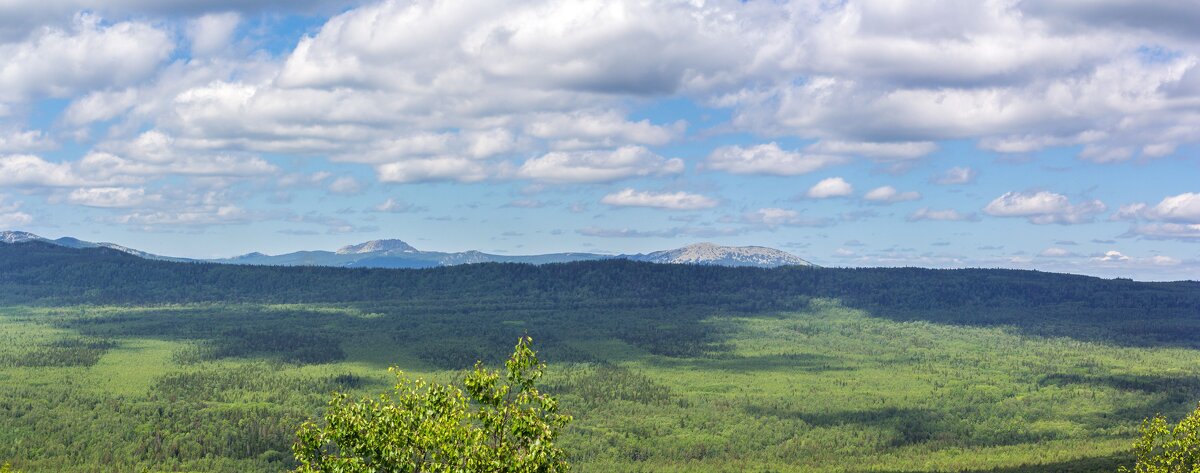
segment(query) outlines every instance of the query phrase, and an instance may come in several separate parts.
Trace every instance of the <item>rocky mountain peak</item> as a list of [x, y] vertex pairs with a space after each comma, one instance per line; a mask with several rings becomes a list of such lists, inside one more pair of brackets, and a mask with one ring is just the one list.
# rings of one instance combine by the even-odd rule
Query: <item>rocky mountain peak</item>
[[336, 253], [344, 255], [351, 254], [357, 254], [381, 252], [416, 252], [417, 250], [405, 242], [397, 239], [386, 239], [382, 240], [373, 240], [358, 244], [345, 246], [337, 250]]

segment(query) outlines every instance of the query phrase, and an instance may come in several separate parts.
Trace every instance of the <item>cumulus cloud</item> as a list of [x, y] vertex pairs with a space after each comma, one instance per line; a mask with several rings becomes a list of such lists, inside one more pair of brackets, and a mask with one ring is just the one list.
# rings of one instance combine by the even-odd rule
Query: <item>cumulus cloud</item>
[[48, 162], [37, 156], [31, 155], [9, 155], [0, 157], [0, 185], [9, 186], [38, 186], [57, 187], [82, 185], [83, 181], [69, 164]]
[[1094, 260], [1104, 262], [1120, 262], [1129, 261], [1132, 259], [1118, 251], [1110, 250], [1099, 256], [1093, 257]]
[[191, 52], [193, 56], [206, 56], [218, 53], [229, 46], [236, 29], [241, 21], [241, 16], [236, 12], [224, 12], [222, 13], [212, 13], [204, 15], [189, 21], [186, 31], [191, 45]]
[[917, 159], [935, 151], [939, 148], [935, 143], [926, 141], [892, 142], [856, 142], [829, 140], [821, 140], [807, 148], [813, 152], [840, 154], [852, 154], [864, 156], [879, 161], [899, 161]]
[[15, 43], [0, 43], [0, 57], [7, 58], [0, 66], [0, 102], [22, 102], [41, 96], [66, 97], [78, 92], [115, 87], [130, 84], [150, 76], [175, 48], [168, 33], [145, 23], [127, 21], [106, 26], [95, 16], [80, 13], [69, 28], [48, 27], [36, 32], [24, 41]]
[[1200, 223], [1200, 193], [1184, 193], [1174, 196], [1166, 197], [1153, 207], [1145, 210], [1142, 214], [1152, 219], [1178, 223]]
[[1096, 214], [1106, 211], [1106, 205], [1098, 200], [1088, 200], [1072, 204], [1067, 196], [1047, 191], [1036, 192], [1008, 192], [993, 200], [983, 210], [989, 215], [1000, 217], [1022, 217], [1035, 224], [1078, 224], [1092, 221]]
[[199, 227], [222, 224], [244, 224], [255, 220], [254, 213], [234, 205], [219, 205], [184, 208], [167, 211], [140, 211], [122, 215], [115, 218], [115, 222], [146, 228], [168, 228], [182, 226]]
[[414, 159], [384, 164], [376, 166], [377, 175], [380, 182], [391, 183], [406, 183], [436, 181], [478, 182], [487, 178], [492, 173], [485, 164], [472, 159], [453, 157], [435, 157], [424, 159]]
[[966, 213], [951, 209], [932, 209], [923, 207], [906, 216], [906, 220], [911, 222], [926, 221], [970, 221], [979, 218], [973, 213]]
[[108, 187], [142, 183], [149, 180], [174, 175], [201, 177], [218, 177], [235, 178], [267, 175], [275, 173], [278, 168], [258, 158], [251, 157], [217, 156], [189, 157], [163, 164], [150, 163], [131, 160], [105, 152], [92, 152], [75, 162], [52, 162], [35, 155], [14, 155], [0, 156], [0, 185], [19, 187]]
[[678, 174], [684, 170], [683, 160], [676, 158], [667, 159], [639, 146], [627, 146], [611, 151], [550, 152], [540, 157], [529, 159], [516, 171], [516, 175], [523, 178], [550, 183], [580, 183], [609, 182], [632, 177]]
[[805, 195], [809, 198], [816, 199], [822, 199], [838, 197], [845, 197], [853, 194], [853, 187], [841, 177], [825, 178], [807, 190]]
[[160, 200], [160, 196], [147, 194], [145, 188], [113, 187], [101, 187], [99, 188], [87, 188], [75, 189], [68, 194], [67, 201], [74, 204], [91, 207], [114, 208], [121, 208], [138, 207], [144, 205], [148, 202]]
[[0, 153], [11, 152], [27, 152], [46, 148], [50, 147], [50, 142], [47, 136], [41, 130], [6, 130], [0, 129]]
[[659, 193], [648, 191], [637, 191], [631, 188], [625, 189], [606, 195], [601, 199], [601, 203], [613, 206], [630, 207], [645, 207], [675, 210], [695, 210], [716, 207], [719, 203], [714, 199], [703, 195], [685, 192], [665, 192]]
[[612, 110], [599, 113], [588, 113], [580, 112], [537, 115], [525, 128], [530, 136], [553, 141], [552, 147], [558, 149], [574, 149], [618, 146], [622, 144], [657, 145], [667, 144], [686, 129], [686, 122], [678, 122], [669, 126], [653, 125], [648, 119], [635, 122], [627, 121], [625, 117]]
[[887, 204], [907, 201], [920, 200], [921, 194], [915, 191], [909, 191], [901, 192], [889, 185], [885, 185], [874, 189], [868, 192], [863, 196], [864, 200], [874, 203], [881, 204]]
[[[904, 2], [895, 8], [872, 2], [610, 2], [581, 4], [551, 0], [513, 4], [491, 1], [464, 3], [444, 0], [418, 3], [382, 2], [355, 6], [336, 15], [279, 59], [257, 57], [237, 63], [200, 60], [164, 68], [156, 81], [137, 85], [172, 53], [171, 36], [147, 24], [128, 22], [109, 25], [90, 16], [1, 47], [48, 53], [8, 55], [28, 59], [103, 45], [104, 54], [77, 55], [79, 78], [23, 79], [8, 90], [23, 96], [86, 93], [71, 104], [63, 120], [74, 126], [131, 117], [129, 129], [151, 128], [176, 138], [176, 146], [207, 150], [294, 153], [372, 164], [388, 182], [504, 179], [513, 177], [497, 159], [570, 153], [616, 153], [627, 148], [660, 146], [687, 136], [687, 123], [633, 118], [627, 107], [643, 98], [677, 98], [730, 111], [733, 119], [717, 128], [816, 141], [804, 150], [782, 150], [775, 144], [714, 149], [703, 167], [732, 173], [798, 175], [837, 164], [850, 155], [903, 165], [937, 150], [940, 139], [964, 139], [999, 152], [1028, 152], [1051, 146], [1083, 145], [1080, 158], [1105, 161], [1169, 155], [1200, 136], [1200, 70], [1193, 36], [1154, 34], [1152, 43], [1164, 53], [1147, 58], [1148, 29], [1096, 18], [1064, 27], [1062, 10], [1093, 18], [1071, 8], [1043, 10], [1011, 1], [969, 7], [951, 2]], [[182, 33], [196, 59], [218, 52], [231, 40], [246, 9], [232, 4], [207, 2]], [[673, 167], [650, 160], [628, 176], [674, 175]], [[106, 67], [114, 52], [121, 53], [121, 67]], [[1137, 24], [1178, 23], [1163, 16]], [[970, 177], [947, 176], [938, 182], [960, 182]]]
[[736, 174], [756, 174], [790, 176], [804, 174], [848, 161], [843, 157], [825, 154], [803, 153], [783, 150], [774, 142], [748, 147], [734, 145], [717, 148], [710, 153], [705, 163], [705, 168]]
[[33, 222], [33, 217], [27, 213], [20, 211], [21, 206], [21, 202], [8, 202], [6, 196], [0, 195], [0, 229], [11, 229], [28, 225]]
[[1142, 236], [1154, 239], [1168, 239], [1191, 240], [1200, 239], [1200, 194], [1191, 192], [1163, 198], [1158, 204], [1150, 205], [1142, 202], [1123, 205], [1112, 215], [1111, 220], [1125, 220], [1133, 222], [1127, 236]]

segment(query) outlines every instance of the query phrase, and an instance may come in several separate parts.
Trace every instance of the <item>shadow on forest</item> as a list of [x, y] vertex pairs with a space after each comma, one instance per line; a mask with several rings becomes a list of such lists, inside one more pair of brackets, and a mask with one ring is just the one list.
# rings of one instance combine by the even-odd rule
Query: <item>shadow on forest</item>
[[[1106, 415], [1135, 422], [1157, 414], [1173, 416], [1183, 415], [1195, 408], [1196, 399], [1200, 399], [1200, 377], [1171, 377], [1151, 375], [1109, 375], [1103, 376], [1068, 374], [1059, 373], [1044, 376], [1039, 384], [1043, 386], [1054, 385], [1086, 385], [1117, 389], [1123, 391], [1138, 391], [1153, 395], [1152, 400], [1145, 404], [1134, 407], [1124, 407]], [[1102, 425], [1108, 421], [1104, 419], [1093, 419], [1093, 424]]]
[[752, 405], [744, 408], [745, 414], [756, 417], [774, 417], [784, 419], [798, 419], [816, 428], [827, 428], [848, 425], [860, 425], [872, 431], [891, 432], [895, 434], [890, 443], [891, 448], [923, 443], [945, 437], [947, 433], [960, 431], [962, 420], [953, 418], [945, 413], [927, 409], [889, 407], [880, 409], [825, 412], [801, 412], [796, 410], [772, 406]]
[[1139, 391], [1147, 393], [1162, 393], [1195, 395], [1200, 393], [1200, 377], [1171, 377], [1152, 375], [1131, 375], [1127, 374], [1102, 376], [1056, 373], [1043, 376], [1039, 382], [1041, 386], [1056, 385], [1079, 384], [1108, 387], [1124, 391]]
[[[1043, 464], [1008, 467], [1000, 467], [989, 469], [965, 470], [957, 470], [961, 473], [1045, 473], [1049, 472], [1060, 473], [1080, 473], [1113, 472], [1117, 470], [1120, 465], [1130, 466], [1133, 462], [1129, 455], [1123, 454], [1108, 456], [1083, 458]], [[887, 470], [882, 473], [923, 473], [918, 471], [894, 470]]]
[[770, 371], [775, 372], [788, 370], [810, 372], [851, 371], [856, 368], [848, 366], [843, 359], [827, 355], [811, 354], [786, 354], [755, 356], [739, 356], [713, 353], [705, 357], [684, 359], [674, 358], [655, 358], [650, 363], [667, 368], [683, 368], [708, 371], [726, 371], [741, 372]]

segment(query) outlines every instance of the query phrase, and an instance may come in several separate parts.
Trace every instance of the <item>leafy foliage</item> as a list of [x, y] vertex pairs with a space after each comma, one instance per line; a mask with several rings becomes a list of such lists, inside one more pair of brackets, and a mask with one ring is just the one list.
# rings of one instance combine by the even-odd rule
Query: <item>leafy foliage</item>
[[393, 369], [397, 377], [394, 395], [382, 394], [378, 400], [349, 401], [346, 394], [336, 394], [324, 416], [325, 428], [308, 421], [298, 430], [294, 453], [301, 465], [297, 472], [463, 472], [547, 473], [567, 471], [569, 467], [564, 453], [554, 442], [572, 417], [558, 413], [558, 404], [555, 399], [538, 391], [534, 384], [542, 375], [545, 365], [539, 362], [528, 337], [522, 337], [506, 364], [506, 375], [486, 369], [479, 362], [463, 382], [466, 392], [455, 386], [410, 379], [397, 369]]
[[1120, 472], [1137, 473], [1188, 473], [1200, 471], [1200, 406], [1173, 427], [1169, 425], [1165, 416], [1159, 415], [1144, 421], [1139, 431], [1140, 437], [1134, 444], [1133, 450], [1136, 462], [1132, 471], [1123, 466]]

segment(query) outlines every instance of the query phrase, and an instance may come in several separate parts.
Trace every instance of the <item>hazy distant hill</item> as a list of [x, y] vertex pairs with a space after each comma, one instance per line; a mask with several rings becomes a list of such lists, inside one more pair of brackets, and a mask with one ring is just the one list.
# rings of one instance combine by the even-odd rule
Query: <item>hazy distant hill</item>
[[745, 247], [726, 247], [704, 242], [677, 249], [660, 251], [647, 254], [615, 255], [576, 252], [533, 255], [500, 255], [474, 251], [457, 252], [451, 253], [419, 250], [400, 240], [391, 239], [370, 241], [344, 247], [335, 251], [304, 251], [273, 256], [260, 253], [253, 253], [232, 258], [211, 260], [220, 263], [291, 266], [298, 265], [392, 268], [420, 268], [479, 263], [518, 263], [541, 264], [608, 259], [624, 259], [657, 263], [733, 266], [774, 267], [789, 265], [810, 266], [810, 262], [791, 254], [771, 248], [753, 246]]
[[[217, 263], [278, 266], [316, 266], [382, 268], [423, 268], [481, 263], [515, 263], [542, 264], [609, 259], [624, 259], [657, 263], [732, 266], [774, 267], [791, 265], [812, 266], [810, 262], [781, 250], [756, 246], [737, 247], [723, 246], [710, 243], [699, 243], [676, 249], [653, 252], [648, 254], [612, 255], [576, 252], [533, 255], [498, 255], [478, 251], [450, 252], [422, 251], [399, 239], [382, 239], [345, 246], [335, 251], [313, 250], [274, 255], [255, 252], [230, 258], [204, 260]], [[187, 259], [162, 256], [110, 243], [94, 243], [68, 237], [51, 240], [28, 232], [0, 231], [0, 242], [9, 243], [40, 241], [71, 248], [108, 248], [149, 259], [173, 261], [196, 261]]]
[[70, 248], [108, 248], [143, 258], [157, 260], [183, 262], [192, 260], [185, 258], [163, 256], [154, 254], [112, 243], [104, 242], [90, 242], [71, 237], [63, 237], [56, 239], [48, 239], [32, 233], [17, 231], [0, 231], [0, 243], [18, 243], [34, 241], [39, 241]]

